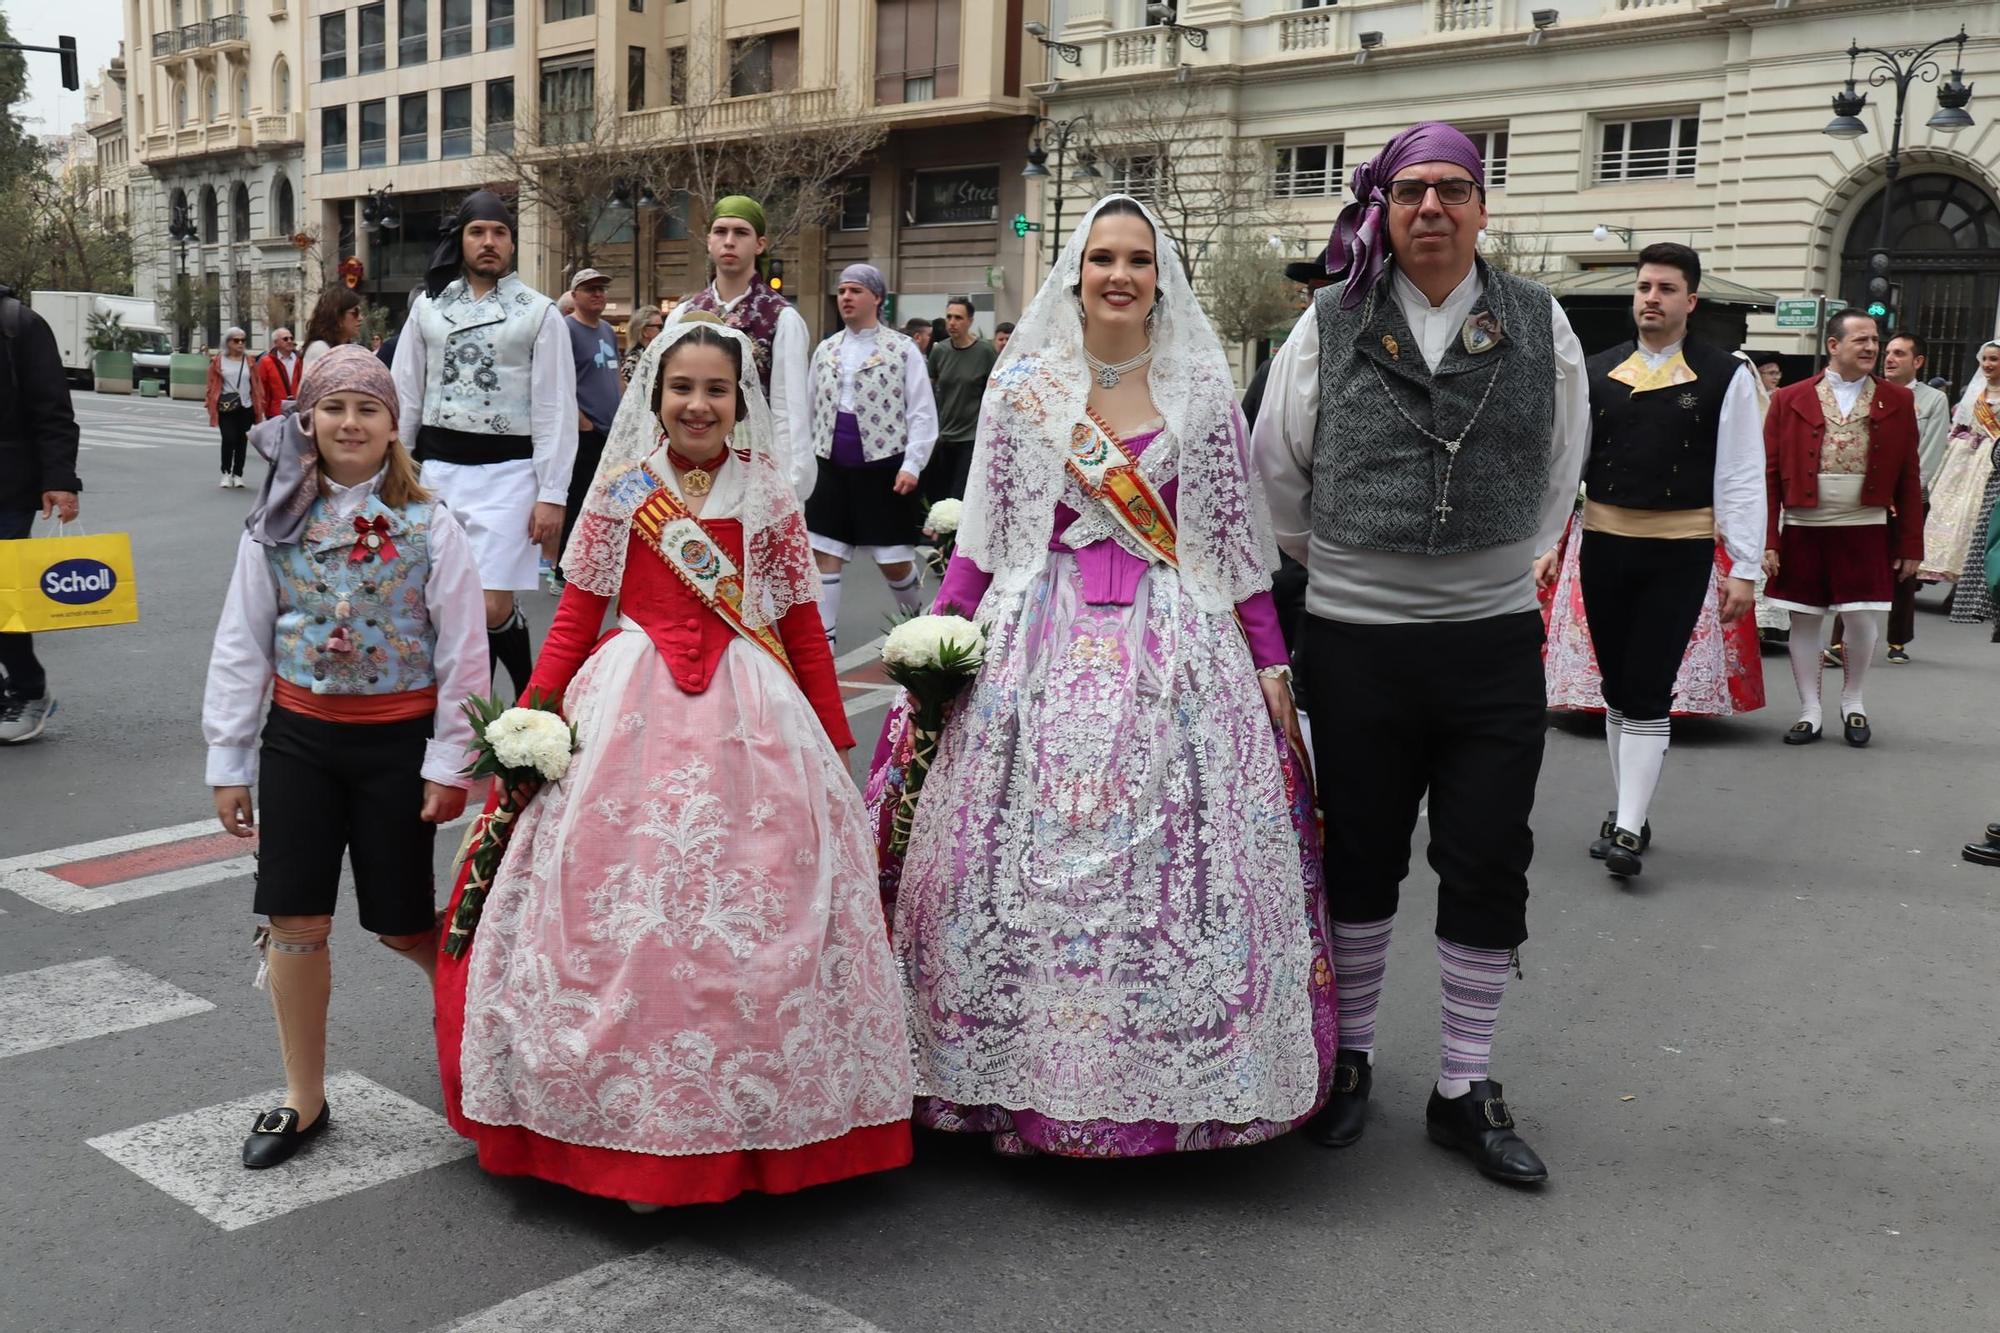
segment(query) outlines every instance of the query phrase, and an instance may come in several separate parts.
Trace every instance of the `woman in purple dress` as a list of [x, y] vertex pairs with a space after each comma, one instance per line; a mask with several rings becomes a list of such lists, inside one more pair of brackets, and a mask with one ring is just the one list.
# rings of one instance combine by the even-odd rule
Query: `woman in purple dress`
[[1334, 993], [1326, 946], [1318, 832], [1269, 578], [1276, 552], [1224, 356], [1169, 238], [1136, 200], [1111, 195], [1085, 217], [1010, 340], [986, 395], [958, 543], [937, 604], [980, 619], [989, 641], [984, 665], [946, 724], [902, 859], [886, 853], [886, 831], [908, 753], [900, 708], [887, 727], [868, 789], [885, 841], [883, 876], [907, 992], [921, 1125], [990, 1135], [1001, 1152], [1133, 1156], [1254, 1143], [1283, 1133], [1321, 1105], [1333, 1061]]

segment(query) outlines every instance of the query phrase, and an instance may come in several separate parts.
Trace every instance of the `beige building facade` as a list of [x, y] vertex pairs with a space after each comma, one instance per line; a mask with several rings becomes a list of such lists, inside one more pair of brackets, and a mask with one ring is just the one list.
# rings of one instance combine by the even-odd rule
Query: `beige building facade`
[[[1876, 243], [1895, 89], [1868, 87], [1866, 56], [1860, 72], [1866, 133], [1849, 141], [1826, 136], [1831, 100], [1849, 74], [1848, 46], [1919, 46], [1966, 28], [1963, 80], [1977, 85], [1970, 128], [1948, 135], [1925, 125], [1938, 108], [1935, 82], [1918, 81], [1910, 92], [1891, 233], [1899, 321], [1937, 343], [1933, 367], [1962, 383], [1978, 342], [1993, 335], [2000, 304], [2000, 12], [1996, 3], [1860, 3], [1820, 0], [1554, 0], [1538, 11], [1530, 0], [1345, 0], [1338, 5], [1282, 5], [1266, 0], [1179, 0], [1173, 20], [1200, 33], [1176, 32], [1148, 17], [1143, 0], [1058, 0], [1054, 37], [1075, 47], [1076, 65], [1051, 55], [1050, 115], [1110, 118], [1135, 89], [1176, 79], [1208, 90], [1217, 130], [1266, 162], [1265, 198], [1284, 259], [1317, 253], [1343, 203], [1347, 173], [1407, 123], [1446, 119], [1475, 135], [1488, 159], [1491, 246], [1506, 250], [1513, 267], [1545, 277], [1629, 263], [1646, 244], [1670, 239], [1695, 246], [1711, 272], [1777, 297], [1860, 297], [1866, 253]], [[1814, 340], [1758, 314], [1748, 320], [1749, 343], [1803, 357]], [[1945, 46], [1940, 73], [1949, 79], [1955, 48]]]
[[85, 88], [85, 108], [84, 129], [92, 141], [93, 207], [98, 217], [107, 224], [128, 225], [131, 215], [131, 145], [124, 114], [126, 67], [122, 50]]
[[[129, 151], [135, 293], [160, 299], [166, 318], [181, 274], [195, 291], [192, 345], [218, 345], [224, 327], [240, 324], [260, 348], [273, 322], [295, 322], [302, 293], [300, 253], [293, 240], [302, 219], [303, 82], [299, 56], [303, 0], [124, 0], [126, 34], [124, 120]], [[193, 235], [177, 239], [172, 233], [175, 217], [185, 217]]]
[[[1023, 24], [1047, 17], [1041, 0], [399, 0], [308, 0], [305, 64], [311, 72], [305, 130], [306, 189], [331, 269], [346, 256], [361, 259], [367, 297], [399, 314], [452, 208], [472, 188], [514, 189], [538, 155], [572, 159], [588, 144], [639, 164], [659, 162], [657, 146], [849, 120], [881, 125], [882, 143], [837, 175], [841, 205], [827, 226], [807, 229], [782, 248], [786, 290], [817, 333], [832, 327], [831, 292], [841, 265], [863, 259], [883, 268], [903, 314], [941, 315], [946, 296], [971, 292], [991, 322], [1019, 310], [1021, 271], [1007, 269], [1004, 241], [1026, 200], [1021, 173], [1035, 113]], [[630, 181], [602, 182], [620, 200], [588, 220], [588, 264], [612, 276], [611, 318], [695, 292], [707, 281], [703, 207], [674, 170], [634, 165]], [[561, 291], [583, 254], [528, 190], [522, 192], [520, 272], [541, 290]], [[724, 181], [721, 187], [759, 195], [761, 183]]]

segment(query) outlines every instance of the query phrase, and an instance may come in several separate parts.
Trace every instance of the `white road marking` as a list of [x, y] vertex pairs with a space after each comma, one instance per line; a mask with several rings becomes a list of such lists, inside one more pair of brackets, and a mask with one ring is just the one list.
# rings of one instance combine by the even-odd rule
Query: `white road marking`
[[645, 1330], [649, 1333], [707, 1333], [720, 1329], [756, 1330], [760, 1333], [884, 1333], [878, 1326], [800, 1291], [763, 1272], [679, 1241], [598, 1266], [523, 1294], [467, 1318], [440, 1327], [435, 1333], [597, 1333], [611, 1329]]
[[201, 864], [94, 887], [79, 886], [38, 869], [26, 869], [0, 874], [0, 887], [50, 910], [73, 914], [95, 910], [185, 889], [254, 874], [255, 857], [247, 856]]
[[881, 647], [887, 635], [882, 635], [870, 640], [866, 643], [839, 656], [835, 661], [836, 675], [843, 675], [864, 665], [880, 660]]
[[46, 868], [176, 842], [198, 835], [222, 831], [219, 822], [212, 817], [176, 825], [124, 834], [91, 842], [19, 855], [0, 861], [0, 874], [23, 868]]
[[332, 1119], [324, 1133], [285, 1165], [260, 1172], [242, 1167], [239, 1148], [261, 1112], [281, 1104], [283, 1088], [94, 1138], [87, 1144], [192, 1209], [224, 1231], [234, 1231], [472, 1155], [473, 1145], [453, 1132], [440, 1115], [350, 1070], [329, 1077], [326, 1088]]
[[215, 1007], [207, 1000], [106, 956], [0, 977], [0, 1059], [203, 1013]]

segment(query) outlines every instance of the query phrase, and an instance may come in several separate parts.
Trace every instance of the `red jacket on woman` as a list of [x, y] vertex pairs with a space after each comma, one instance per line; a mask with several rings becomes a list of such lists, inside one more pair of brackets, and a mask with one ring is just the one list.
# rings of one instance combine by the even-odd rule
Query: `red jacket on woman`
[[[210, 426], [219, 426], [220, 399], [225, 387], [220, 364], [221, 354], [212, 355], [208, 370], [205, 400]], [[258, 380], [259, 365], [253, 359], [248, 367], [249, 400], [242, 404], [253, 412], [253, 422], [260, 422], [268, 415], [264, 408]], [[246, 352], [246, 361], [250, 359]]]
[[[1869, 422], [1869, 458], [1861, 496], [1863, 505], [1887, 507], [1890, 548], [1898, 560], [1923, 558], [1924, 500], [1918, 461], [1918, 440], [1914, 396], [1908, 388], [1877, 378]], [[1777, 549], [1781, 508], [1816, 508], [1819, 500], [1818, 483], [1825, 416], [1817, 393], [1823, 374], [1776, 391], [1765, 419], [1766, 456], [1767, 548]]]

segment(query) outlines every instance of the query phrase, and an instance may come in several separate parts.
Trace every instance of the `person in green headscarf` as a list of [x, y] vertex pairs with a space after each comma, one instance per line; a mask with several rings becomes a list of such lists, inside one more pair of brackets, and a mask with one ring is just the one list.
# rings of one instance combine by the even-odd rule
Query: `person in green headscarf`
[[710, 285], [681, 308], [709, 311], [748, 336], [752, 343], [759, 377], [773, 413], [778, 457], [802, 504], [810, 493], [816, 478], [816, 461], [809, 446], [810, 408], [808, 370], [810, 338], [804, 319], [766, 280], [763, 260], [769, 248], [768, 225], [762, 204], [746, 195], [730, 195], [715, 202], [705, 243], [715, 275]]

